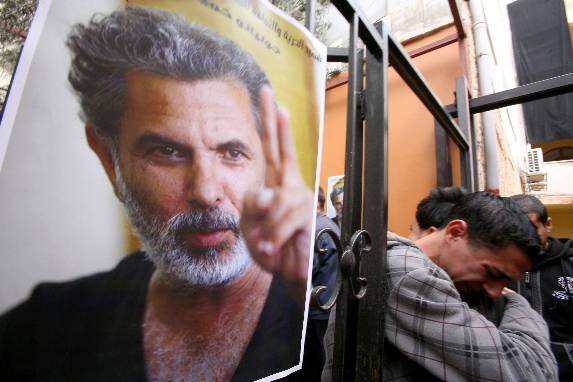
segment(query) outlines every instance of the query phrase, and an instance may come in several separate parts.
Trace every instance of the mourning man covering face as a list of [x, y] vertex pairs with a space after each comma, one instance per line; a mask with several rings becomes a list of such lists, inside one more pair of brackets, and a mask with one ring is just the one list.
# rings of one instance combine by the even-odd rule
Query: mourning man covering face
[[[437, 228], [413, 242], [389, 232], [387, 240], [384, 351], [381, 357], [384, 378], [395, 381], [557, 381], [557, 367], [549, 346], [547, 326], [540, 315], [533, 310], [524, 298], [506, 288], [508, 281], [516, 280], [538, 260], [539, 239], [525, 213], [512, 200], [486, 192], [478, 192], [465, 195], [451, 190], [441, 195], [431, 195], [430, 199], [441, 203], [453, 196], [452, 205], [438, 207], [445, 215], [436, 221]], [[322, 382], [334, 380], [333, 368], [335, 313], [333, 309], [324, 339], [327, 357], [322, 375]], [[493, 322], [480, 306], [470, 307], [467, 301], [469, 296], [503, 299], [499, 322]], [[434, 210], [434, 218], [441, 214]]]
[[99, 380], [254, 380], [289, 368], [298, 364], [312, 215], [312, 196], [300, 177], [288, 126], [288, 113], [276, 106], [266, 76], [250, 55], [231, 41], [171, 13], [142, 7], [130, 7], [107, 16], [96, 16], [86, 25], [76, 25], [67, 41], [73, 57], [69, 80], [80, 101], [89, 145], [97, 155], [144, 246], [144, 251], [128, 256], [114, 271], [69, 283], [37, 287], [30, 300], [3, 316], [0, 328], [7, 344], [18, 347], [17, 352], [0, 349], [0, 363], [13, 365], [7, 375], [18, 380], [29, 373], [38, 379]]

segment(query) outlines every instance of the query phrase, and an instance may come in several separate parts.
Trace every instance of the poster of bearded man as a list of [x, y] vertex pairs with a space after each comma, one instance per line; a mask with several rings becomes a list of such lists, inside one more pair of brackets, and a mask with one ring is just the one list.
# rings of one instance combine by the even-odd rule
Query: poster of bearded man
[[0, 207], [3, 212], [2, 257], [6, 266], [1, 270], [0, 315], [0, 380], [211, 380], [216, 381], [273, 380], [301, 370], [310, 268], [318, 153], [323, 115], [326, 50], [308, 31], [267, 2], [251, 0], [135, 1], [101, 0], [88, 5], [55, 0], [40, 3], [16, 72], [0, 128]]

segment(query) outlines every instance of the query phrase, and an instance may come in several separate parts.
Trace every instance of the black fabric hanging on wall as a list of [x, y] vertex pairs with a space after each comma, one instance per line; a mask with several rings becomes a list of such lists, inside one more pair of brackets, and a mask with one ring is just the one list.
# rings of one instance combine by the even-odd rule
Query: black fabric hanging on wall
[[[508, 11], [513, 37], [514, 54], [519, 81], [521, 85], [573, 72], [573, 52], [568, 28], [563, 0], [519, 0], [508, 5]], [[555, 140], [573, 138], [573, 94], [571, 93], [522, 104], [528, 134], [529, 142], [533, 144]]]

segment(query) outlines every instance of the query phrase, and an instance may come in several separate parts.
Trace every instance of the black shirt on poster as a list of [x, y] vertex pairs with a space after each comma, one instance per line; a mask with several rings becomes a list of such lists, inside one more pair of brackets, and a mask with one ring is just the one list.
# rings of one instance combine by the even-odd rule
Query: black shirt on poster
[[[154, 267], [141, 251], [124, 258], [113, 271], [101, 273], [64, 283], [47, 283], [37, 286], [29, 299], [0, 317], [0, 381], [146, 381], [146, 376], [143, 351], [142, 327], [147, 289]], [[255, 380], [291, 368], [299, 363], [303, 316], [303, 312], [288, 294], [281, 278], [274, 277], [258, 324], [232, 380], [237, 381]]]

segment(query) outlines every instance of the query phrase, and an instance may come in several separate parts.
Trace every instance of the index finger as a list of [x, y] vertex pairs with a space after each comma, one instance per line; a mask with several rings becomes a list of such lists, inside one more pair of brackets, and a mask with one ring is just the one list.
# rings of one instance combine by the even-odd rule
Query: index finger
[[280, 107], [277, 113], [278, 119], [278, 144], [280, 156], [280, 160], [282, 167], [280, 176], [281, 182], [283, 185], [298, 174], [298, 163], [294, 143], [291, 132], [288, 112], [285, 108]]
[[264, 152], [266, 163], [266, 184], [269, 186], [275, 186], [279, 181], [279, 175], [281, 172], [281, 168], [279, 146], [277, 134], [277, 111], [272, 90], [269, 85], [264, 85], [260, 91], [260, 108], [263, 152]]

